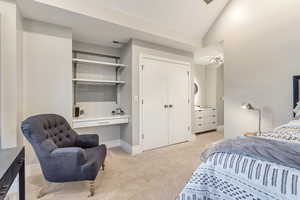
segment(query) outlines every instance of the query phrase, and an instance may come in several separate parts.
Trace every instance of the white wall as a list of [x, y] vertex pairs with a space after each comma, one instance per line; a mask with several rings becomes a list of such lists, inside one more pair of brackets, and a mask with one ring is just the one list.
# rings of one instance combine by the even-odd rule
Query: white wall
[[[122, 70], [121, 80], [127, 81], [126, 82], [126, 84], [121, 87], [119, 91], [120, 93], [120, 104], [121, 108], [123, 108], [125, 113], [132, 115], [132, 63], [132, 41], [131, 41], [125, 45], [121, 48], [121, 63], [125, 64], [129, 66]], [[132, 138], [132, 120], [129, 120], [129, 123], [123, 125], [121, 130], [120, 131], [120, 139], [128, 144], [131, 144]]]
[[205, 70], [206, 72], [206, 67], [201, 65], [194, 65], [194, 82], [196, 82], [197, 83], [199, 87], [199, 91], [194, 97], [194, 105], [206, 106], [206, 75]]
[[206, 76], [206, 105], [209, 106], [216, 107], [217, 101], [217, 65], [212, 64], [207, 66], [206, 66], [205, 70]]
[[1, 28], [1, 46], [0, 81], [0, 90], [1, 94], [0, 107], [1, 112], [0, 117], [0, 122], [1, 148], [8, 148], [16, 146], [22, 142], [20, 131], [20, 123], [22, 112], [21, 98], [22, 92], [22, 87], [20, 87], [22, 80], [22, 63], [20, 58], [22, 54], [22, 39], [20, 36], [20, 32], [22, 32], [22, 24], [17, 5], [14, 1], [0, 1]]
[[216, 89], [216, 99], [217, 117], [217, 122], [218, 126], [223, 126], [224, 124], [224, 65], [222, 64], [219, 66], [218, 66], [216, 74], [217, 78]]
[[[69, 29], [53, 25], [30, 20], [24, 20], [23, 47], [23, 65], [24, 69], [23, 78], [23, 91], [24, 119], [32, 115], [50, 113], [62, 114], [70, 123], [72, 119], [72, 38], [71, 30]], [[36, 160], [31, 148], [26, 141], [27, 161], [29, 163], [35, 163]]]
[[284, 123], [292, 119], [292, 76], [300, 74], [299, 62], [300, 42], [299, 38], [300, 30], [299, 26], [300, 12], [300, 1], [287, 0], [276, 3], [272, 0], [264, 0], [258, 1], [238, 0], [233, 0], [227, 7], [224, 12], [208, 33], [204, 39], [204, 44], [207, 45], [224, 40], [225, 60], [224, 72], [225, 96], [225, 137], [230, 137], [239, 136], [248, 131], [257, 131], [257, 113], [253, 112], [249, 112], [240, 108], [241, 103], [246, 102], [250, 102], [255, 106], [263, 109], [262, 129], [267, 130]]

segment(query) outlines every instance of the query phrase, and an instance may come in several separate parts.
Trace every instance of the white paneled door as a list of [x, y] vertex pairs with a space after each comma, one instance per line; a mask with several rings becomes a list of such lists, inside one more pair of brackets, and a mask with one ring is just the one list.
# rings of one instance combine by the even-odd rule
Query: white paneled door
[[157, 59], [150, 57], [142, 57], [140, 61], [142, 65], [141, 78], [141, 96], [142, 100], [141, 109], [141, 129], [143, 150], [147, 150], [182, 142], [187, 141], [190, 135], [189, 126], [190, 105], [189, 100], [189, 66], [186, 64], [182, 64], [162, 59]]
[[168, 90], [169, 110], [168, 115], [169, 113], [169, 143], [172, 144], [179, 143], [188, 140], [189, 132], [188, 122], [190, 113], [189, 110], [190, 109], [189, 102], [189, 73], [187, 70], [185, 65], [173, 64], [169, 64], [168, 83]]
[[167, 107], [168, 103], [168, 83], [167, 79], [168, 73], [168, 68], [166, 63], [160, 61], [149, 59], [143, 59], [142, 87], [143, 94], [142, 111], [143, 140], [143, 149], [153, 149], [159, 147], [164, 146], [169, 144], [168, 125], [168, 111]]

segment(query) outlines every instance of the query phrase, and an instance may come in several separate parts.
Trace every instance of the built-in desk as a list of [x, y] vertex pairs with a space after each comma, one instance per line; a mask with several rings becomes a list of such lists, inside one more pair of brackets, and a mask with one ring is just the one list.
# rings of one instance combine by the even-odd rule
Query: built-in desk
[[0, 200], [3, 200], [7, 194], [17, 175], [19, 174], [19, 200], [25, 200], [25, 172], [24, 165], [25, 155], [24, 148], [22, 147], [16, 147], [18, 148], [13, 148], [4, 150], [0, 150]]
[[74, 119], [73, 122], [73, 128], [85, 128], [90, 127], [107, 126], [116, 125], [125, 124], [129, 122], [129, 115], [113, 115], [113, 116], [94, 118], [90, 118]]

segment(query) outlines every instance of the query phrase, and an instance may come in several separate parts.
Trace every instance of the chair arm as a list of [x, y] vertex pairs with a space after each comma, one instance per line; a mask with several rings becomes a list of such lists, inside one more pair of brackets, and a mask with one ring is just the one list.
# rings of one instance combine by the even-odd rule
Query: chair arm
[[75, 166], [82, 165], [87, 162], [87, 157], [85, 152], [82, 148], [76, 147], [69, 147], [65, 148], [57, 148], [51, 152], [51, 158], [57, 162], [57, 164], [62, 165]]
[[79, 135], [77, 138], [76, 145], [77, 146], [84, 148], [89, 148], [99, 146], [99, 136], [96, 134], [87, 134], [83, 135]]

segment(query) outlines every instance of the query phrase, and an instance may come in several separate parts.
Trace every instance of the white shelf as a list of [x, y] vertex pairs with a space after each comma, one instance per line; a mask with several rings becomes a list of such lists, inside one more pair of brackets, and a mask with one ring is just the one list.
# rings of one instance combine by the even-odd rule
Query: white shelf
[[127, 67], [127, 65], [114, 63], [106, 62], [92, 60], [88, 60], [84, 59], [73, 58], [72, 61], [76, 63], [85, 63], [89, 64], [104, 65], [114, 67], [123, 67], [121, 68]]
[[77, 119], [73, 119], [73, 128], [85, 128], [90, 127], [107, 126], [116, 125], [127, 124], [129, 121], [129, 115], [113, 115], [115, 116], [110, 116], [95, 118], [87, 118]]
[[127, 82], [123, 81], [120, 81], [106, 80], [89, 79], [76, 78], [75, 79], [71, 79], [75, 82], [87, 83], [100, 84], [124, 84]]

